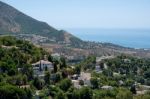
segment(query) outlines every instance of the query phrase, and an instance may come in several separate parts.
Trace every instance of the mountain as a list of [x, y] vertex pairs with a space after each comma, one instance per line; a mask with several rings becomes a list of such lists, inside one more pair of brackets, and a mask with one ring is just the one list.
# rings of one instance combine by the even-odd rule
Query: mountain
[[58, 30], [56, 29], [44, 22], [39, 21], [19, 11], [13, 7], [7, 4], [0, 1], [0, 35], [11, 35], [16, 37], [20, 39], [23, 39], [28, 40], [34, 43], [35, 44], [40, 45], [45, 48], [51, 51], [52, 50], [57, 53], [64, 53], [64, 55], [73, 56], [87, 56], [93, 54], [98, 56], [105, 55], [114, 55], [122, 53], [135, 55], [145, 57], [150, 57], [150, 50], [139, 49], [139, 50], [128, 48], [124, 47], [109, 43], [102, 43], [90, 42], [84, 41], [74, 36], [66, 31], [62, 30]]
[[0, 26], [1, 26], [0, 28], [1, 32], [16, 33], [31, 33], [38, 34], [42, 32], [43, 34], [45, 33], [58, 32], [57, 30], [47, 24], [43, 22], [41, 22], [30, 17], [21, 12], [14, 8], [2, 2], [0, 2]]
[[39, 21], [31, 17], [26, 15], [23, 13], [19, 11], [13, 7], [0, 1], [0, 34], [17, 34], [15, 35], [22, 34], [30, 34], [39, 35], [44, 37], [48, 37], [48, 39], [53, 39], [53, 41], [59, 42], [72, 43], [72, 41], [78, 41], [76, 42], [82, 41], [70, 34], [65, 31], [61, 30], [60, 31], [48, 25], [47, 23]]

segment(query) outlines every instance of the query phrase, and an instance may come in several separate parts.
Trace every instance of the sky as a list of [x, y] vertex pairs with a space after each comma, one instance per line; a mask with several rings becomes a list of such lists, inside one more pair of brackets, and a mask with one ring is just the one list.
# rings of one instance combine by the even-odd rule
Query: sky
[[150, 0], [0, 0], [16, 8], [26, 14], [38, 20], [47, 22], [50, 25], [58, 29], [75, 28], [145, 28], [150, 29]]

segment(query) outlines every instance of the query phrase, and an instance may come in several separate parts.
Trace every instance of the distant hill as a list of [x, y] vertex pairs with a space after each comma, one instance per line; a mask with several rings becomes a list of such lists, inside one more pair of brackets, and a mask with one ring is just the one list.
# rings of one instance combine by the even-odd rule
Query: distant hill
[[0, 34], [32, 34], [39, 35], [44, 37], [48, 37], [48, 39], [52, 39], [57, 42], [70, 43], [82, 42], [83, 41], [79, 39], [70, 34], [65, 31], [61, 30], [60, 31], [48, 25], [47, 23], [39, 21], [31, 17], [26, 15], [23, 13], [19, 11], [13, 7], [0, 1]]
[[[58, 52], [63, 53], [70, 55], [76, 54], [73, 56], [78, 56], [82, 55], [84, 56], [93, 54], [96, 55], [100, 56], [101, 55], [110, 55], [114, 54], [114, 55], [122, 53], [135, 55], [145, 57], [150, 57], [150, 50], [139, 49], [139, 50], [124, 47], [109, 43], [105, 43], [89, 42], [81, 40], [81, 39], [74, 36], [66, 31], [62, 30], [58, 30], [52, 27], [46, 23], [44, 22], [39, 21], [19, 11], [13, 7], [7, 4], [0, 1], [0, 35], [10, 35], [15, 36], [20, 39], [24, 39], [30, 41], [35, 44], [40, 45], [49, 49], [53, 49], [54, 52]], [[67, 51], [69, 50], [70, 52]]]

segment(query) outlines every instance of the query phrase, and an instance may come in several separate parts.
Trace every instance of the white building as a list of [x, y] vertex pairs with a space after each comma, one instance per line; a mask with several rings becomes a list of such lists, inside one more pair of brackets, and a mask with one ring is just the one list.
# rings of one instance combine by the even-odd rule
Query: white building
[[131, 60], [129, 59], [124, 59], [122, 60], [126, 63], [131, 63]]
[[101, 89], [106, 90], [112, 90], [114, 88], [111, 86], [102, 86]]
[[95, 72], [100, 73], [102, 72], [101, 66], [97, 65], [95, 67]]
[[48, 61], [44, 60], [41, 60], [37, 62], [32, 64], [34, 73], [34, 76], [44, 76], [44, 72], [45, 70], [50, 71], [54, 69], [52, 68], [54, 68], [52, 63]]
[[90, 80], [91, 78], [91, 73], [89, 73], [81, 72], [79, 79], [79, 80], [83, 80], [84, 82], [85, 87], [87, 84], [87, 86], [91, 86]]

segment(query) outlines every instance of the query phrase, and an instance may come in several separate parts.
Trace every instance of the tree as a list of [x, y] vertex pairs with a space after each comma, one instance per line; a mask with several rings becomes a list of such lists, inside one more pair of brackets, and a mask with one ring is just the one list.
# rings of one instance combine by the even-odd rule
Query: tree
[[32, 90], [29, 88], [25, 88], [26, 96], [27, 94], [28, 99], [32, 99]]
[[65, 69], [63, 69], [62, 72], [62, 76], [63, 78], [67, 78], [68, 76], [67, 70]]
[[84, 85], [84, 81], [83, 80], [79, 80], [79, 85]]
[[28, 79], [26, 75], [23, 75], [22, 81], [23, 79], [23, 84], [26, 85], [28, 81]]
[[60, 60], [60, 69], [64, 68], [68, 65], [66, 65], [66, 61], [65, 58], [61, 57]]
[[84, 87], [79, 90], [80, 95], [80, 99], [92, 99], [92, 90], [88, 87]]
[[51, 72], [47, 71], [45, 73], [44, 79], [46, 84], [50, 84], [50, 73]]
[[24, 90], [14, 86], [7, 84], [2, 84], [4, 85], [0, 86], [0, 99], [31, 99], [31, 97], [27, 97], [27, 94]]
[[16, 72], [14, 68], [12, 68], [8, 71], [8, 75], [12, 76], [16, 74]]
[[53, 62], [53, 58], [50, 54], [48, 57], [48, 61]]
[[43, 88], [43, 81], [41, 80], [37, 77], [35, 77], [33, 81], [33, 85], [39, 90]]
[[60, 92], [57, 93], [55, 99], [66, 99], [66, 97], [64, 93], [60, 91]]
[[70, 79], [67, 78], [63, 80], [59, 83], [60, 90], [61, 89], [64, 91], [66, 91], [71, 87], [72, 83]]
[[146, 85], [150, 85], [150, 78], [149, 78], [147, 79], [146, 80]]
[[128, 86], [132, 86], [134, 84], [134, 80], [130, 78], [128, 79], [127, 79], [125, 83], [127, 87]]
[[104, 69], [102, 73], [106, 76], [111, 76], [112, 77], [113, 76], [113, 72], [110, 70]]
[[1, 75], [0, 76], [0, 82], [3, 82], [4, 77]]
[[75, 72], [76, 74], [80, 74], [81, 70], [81, 66], [77, 65], [79, 66], [75, 66]]
[[70, 99], [81, 99], [80, 96], [80, 92], [79, 94], [78, 90], [74, 90], [72, 93], [72, 98]]
[[133, 99], [132, 93], [126, 89], [120, 89], [118, 95], [117, 93], [116, 99]]
[[72, 87], [67, 91], [66, 95], [67, 93], [67, 98], [70, 99], [80, 99], [80, 95], [78, 89], [76, 89]]
[[91, 78], [90, 81], [92, 85], [93, 90], [94, 89], [99, 87], [98, 79], [96, 78]]
[[49, 94], [49, 90], [46, 88], [45, 88], [41, 90], [39, 94], [39, 98], [42, 99], [48, 99]]
[[143, 84], [145, 83], [145, 80], [143, 76], [139, 76], [137, 77], [136, 78], [137, 82]]
[[130, 91], [134, 94], [136, 94], [136, 86], [134, 85], [132, 85], [130, 89]]
[[7, 46], [11, 46], [15, 44], [16, 42], [16, 38], [10, 36], [6, 36], [2, 38], [1, 37], [3, 44], [3, 45]]
[[102, 69], [104, 69], [104, 62], [100, 62], [99, 64]]
[[16, 85], [20, 85], [19, 86], [23, 84], [22, 81], [22, 75], [17, 75], [19, 76], [16, 76], [15, 80], [16, 78]]
[[60, 81], [61, 79], [62, 78], [60, 73], [59, 72], [55, 74], [54, 83], [55, 81], [55, 83]]
[[113, 90], [93, 90], [93, 99], [116, 99], [116, 96], [118, 92], [117, 93], [116, 89], [111, 89]]
[[53, 85], [51, 85], [47, 87], [49, 91], [49, 95], [53, 97], [54, 97], [58, 94], [57, 93], [61, 91], [62, 90], [58, 87]]
[[148, 69], [144, 74], [145, 79], [146, 78], [150, 78], [150, 69]]
[[55, 61], [54, 62], [54, 72], [55, 74], [58, 70], [58, 67], [57, 67], [59, 63], [57, 60]]

